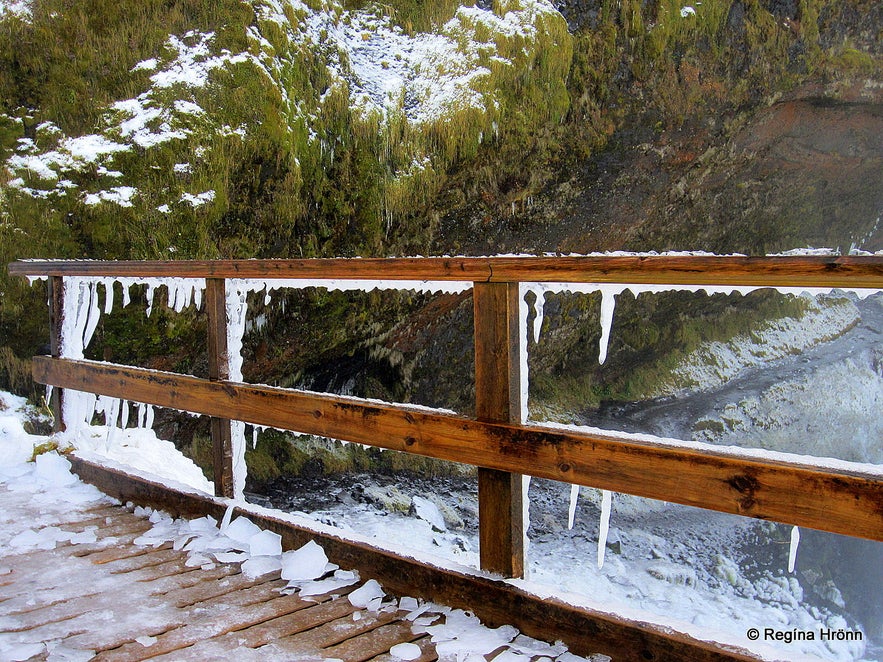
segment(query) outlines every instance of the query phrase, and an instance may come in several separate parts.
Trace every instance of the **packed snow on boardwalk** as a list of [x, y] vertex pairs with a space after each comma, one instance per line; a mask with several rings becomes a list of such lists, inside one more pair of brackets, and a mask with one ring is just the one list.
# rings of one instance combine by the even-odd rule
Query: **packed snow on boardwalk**
[[[189, 552], [188, 565], [210, 569], [218, 563], [240, 563], [243, 574], [252, 577], [278, 572], [289, 582], [286, 591], [307, 597], [357, 585], [348, 597], [354, 606], [371, 611], [406, 610], [416, 632], [430, 633], [441, 659], [477, 662], [499, 648], [498, 660], [528, 659], [532, 656], [544, 656], [548, 661], [573, 662], [584, 659], [573, 655], [561, 644], [549, 645], [524, 636], [511, 626], [487, 629], [471, 614], [406, 597], [396, 600], [388, 597], [374, 579], [362, 583], [357, 573], [330, 564], [322, 548], [314, 542], [283, 553], [280, 535], [260, 529], [245, 517], [227, 517], [220, 523], [209, 517], [192, 520], [174, 520], [162, 512], [136, 507], [134, 513], [150, 519], [152, 528], [134, 541], [136, 545], [153, 546], [169, 542]], [[45, 444], [48, 438], [25, 433], [23, 421], [36, 415], [21, 398], [0, 391], [0, 550], [0, 579], [15, 572], [15, 556], [35, 550], [52, 549], [60, 543], [82, 544], [96, 543], [96, 526], [75, 533], [65, 529], [66, 519], [78, 510], [113, 501], [91, 486], [83, 483], [70, 470], [70, 461], [55, 451], [44, 452], [31, 461], [35, 447]], [[209, 492], [210, 487], [194, 464], [177, 452], [169, 442], [158, 440], [149, 429], [121, 431], [117, 451], [109, 453], [119, 460], [141, 460], [142, 471], [162, 467], [170, 484], [190, 483]], [[45, 654], [48, 660], [84, 661], [90, 659], [93, 651], [73, 650], [62, 641], [30, 641], [28, 630], [17, 632], [14, 615], [0, 618], [0, 659], [14, 661]], [[112, 620], [102, 619], [94, 626], [126, 632], [127, 622], [141, 618], [137, 610], [114, 610]], [[408, 660], [421, 655], [417, 645], [400, 643], [389, 651], [395, 659]], [[88, 568], [67, 578], [70, 585], [89, 586]], [[272, 647], [262, 650], [260, 659], [274, 659]], [[443, 620], [425, 614], [429, 611], [444, 614]], [[108, 429], [95, 429], [106, 441]], [[588, 659], [601, 662], [610, 658], [599, 655]]]

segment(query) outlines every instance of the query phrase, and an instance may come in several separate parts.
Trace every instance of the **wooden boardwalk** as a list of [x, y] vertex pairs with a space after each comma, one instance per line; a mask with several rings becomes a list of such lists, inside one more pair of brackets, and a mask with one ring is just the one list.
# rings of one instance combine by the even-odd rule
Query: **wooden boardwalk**
[[[0, 633], [29, 642], [44, 642], [44, 650], [28, 659], [45, 660], [53, 650], [69, 654], [80, 650], [81, 659], [110, 660], [310, 659], [391, 660], [390, 647], [412, 641], [422, 649], [421, 661], [438, 659], [427, 634], [415, 634], [404, 610], [371, 612], [353, 607], [346, 595], [359, 584], [329, 594], [304, 598], [280, 593], [287, 583], [276, 574], [248, 580], [235, 564], [216, 563], [210, 568], [187, 566], [188, 552], [172, 549], [171, 542], [158, 547], [137, 546], [132, 542], [152, 527], [150, 522], [119, 506], [101, 505], [71, 513], [62, 530], [96, 536], [95, 541], [83, 544], [61, 543], [54, 549], [39, 549], [18, 554], [4, 553], [0, 561]], [[16, 495], [3, 491], [0, 502]]]

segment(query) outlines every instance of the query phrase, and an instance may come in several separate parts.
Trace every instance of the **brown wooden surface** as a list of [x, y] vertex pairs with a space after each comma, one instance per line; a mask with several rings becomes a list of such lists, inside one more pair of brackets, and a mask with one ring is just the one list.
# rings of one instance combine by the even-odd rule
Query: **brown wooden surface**
[[[64, 278], [59, 276], [49, 277], [48, 284], [50, 343], [50, 352], [53, 357], [61, 357], [61, 336], [64, 317]], [[66, 429], [62, 414], [63, 410], [63, 391], [59, 388], [54, 388], [51, 395], [49, 405], [54, 417], [53, 430], [60, 433]]]
[[[346, 597], [358, 584], [326, 594], [303, 598], [279, 593], [287, 584], [277, 572], [251, 580], [241, 574], [238, 564], [218, 564], [208, 569], [187, 566], [187, 552], [173, 549], [170, 542], [158, 547], [132, 545], [133, 538], [151, 527], [151, 523], [120, 506], [101, 505], [98, 512], [74, 512], [52, 525], [74, 533], [97, 525], [95, 543], [61, 544], [53, 549], [41, 549], [12, 554], [0, 549], [0, 564], [7, 568], [0, 579], [0, 620], [5, 641], [43, 645], [43, 651], [28, 659], [87, 659], [107, 661], [164, 660], [233, 660], [286, 659], [279, 654], [294, 649], [309, 660], [336, 658], [349, 662], [360, 662], [388, 652], [393, 645], [422, 638], [390, 598], [388, 610], [374, 613], [355, 608]], [[0, 488], [0, 508], [9, 509], [20, 496]], [[433, 645], [422, 642], [430, 660], [436, 659]], [[23, 520], [22, 528], [39, 526]]]
[[33, 367], [35, 381], [215, 416], [235, 411], [239, 420], [516, 473], [521, 473], [684, 504], [877, 540], [883, 539], [883, 482], [878, 475], [854, 471], [828, 471], [798, 462], [753, 459], [717, 451], [665, 446], [658, 443], [537, 426], [517, 426], [481, 422], [463, 417], [419, 408], [269, 387], [209, 381], [191, 377], [100, 363], [35, 357]]
[[[208, 373], [210, 381], [220, 381], [229, 379], [229, 358], [227, 342], [228, 321], [226, 307], [226, 280], [217, 278], [206, 279], [205, 304], [207, 315], [207, 335]], [[231, 421], [226, 417], [215, 417], [211, 419], [210, 431], [212, 443], [213, 479], [216, 495], [230, 498], [234, 496], [233, 458]]]
[[[388, 593], [418, 597], [456, 608], [472, 610], [489, 628], [512, 624], [525, 634], [546, 641], [563, 640], [576, 655], [604, 653], [616, 660], [689, 660], [696, 662], [758, 659], [741, 649], [698, 640], [670, 629], [568, 604], [553, 598], [543, 599], [504, 581], [427, 564], [418, 560], [293, 523], [278, 516], [268, 515], [266, 510], [237, 506], [233, 516], [246, 515], [259, 526], [282, 535], [284, 549], [298, 548], [312, 539], [322, 546], [331, 562], [359, 571], [362, 579], [376, 578]], [[74, 470], [83, 479], [122, 501], [161, 508], [175, 515], [193, 516], [211, 515], [220, 521], [228, 503], [210, 496], [182, 492], [159, 483], [95, 464], [74, 455], [70, 457]]]
[[652, 284], [776, 286], [801, 287], [883, 287], [883, 256], [792, 256], [786, 257], [609, 255], [605, 256], [528, 257], [462, 257], [266, 260], [173, 261], [149, 262], [79, 261], [22, 261], [11, 263], [8, 268], [11, 275], [106, 276], [150, 277], [263, 278], [427, 280], [455, 280], [479, 282], [584, 282]]
[[[474, 288], [475, 406], [476, 416], [480, 421], [519, 424], [521, 406], [519, 345], [519, 287], [517, 283], [475, 283]], [[522, 479], [520, 475], [486, 468], [478, 468], [479, 539], [480, 564], [482, 569], [509, 577], [520, 577], [524, 576], [523, 513]]]

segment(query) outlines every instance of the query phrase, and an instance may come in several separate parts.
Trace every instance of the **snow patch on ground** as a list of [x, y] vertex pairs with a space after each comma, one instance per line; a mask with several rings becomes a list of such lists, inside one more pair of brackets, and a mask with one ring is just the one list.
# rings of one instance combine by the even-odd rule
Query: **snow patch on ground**
[[[75, 533], [62, 528], [70, 512], [114, 501], [72, 475], [70, 461], [53, 451], [38, 455], [35, 462], [29, 462], [36, 445], [48, 442], [48, 438], [26, 434], [23, 423], [27, 407], [24, 399], [0, 392], [0, 483], [0, 548], [16, 554], [38, 549], [54, 549], [60, 541], [78, 544], [95, 542], [97, 526]], [[137, 546], [155, 547], [170, 543], [174, 549], [188, 552], [187, 566], [208, 570], [220, 563], [241, 563], [242, 573], [252, 578], [278, 573], [290, 581], [281, 594], [319, 595], [359, 583], [358, 573], [341, 569], [329, 563], [322, 547], [313, 541], [296, 550], [282, 552], [281, 535], [260, 528], [243, 515], [234, 519], [232, 503], [221, 522], [209, 516], [189, 520], [173, 518], [160, 511], [130, 505], [135, 514], [149, 519], [153, 526], [134, 541]], [[503, 659], [524, 659], [524, 655], [539, 655], [562, 662], [583, 660], [569, 653], [564, 645], [544, 643], [525, 636], [510, 626], [488, 629], [473, 614], [409, 597], [392, 600], [375, 580], [368, 580], [349, 594], [352, 605], [374, 612], [405, 612], [404, 618], [412, 623], [415, 634], [429, 633], [440, 655], [451, 654], [465, 661], [502, 647]], [[13, 661], [49, 654], [49, 659], [89, 659], [93, 652], [65, 648], [62, 642], [28, 638], [42, 630], [16, 630], [14, 614], [3, 618], [0, 635], [0, 658]], [[80, 565], [73, 563], [63, 568], [69, 586], [91, 586], [88, 562]], [[154, 443], [149, 437], [139, 434], [139, 455], [155, 454], [156, 461], [174, 455], [172, 447]], [[138, 609], [113, 615], [113, 627], [125, 630], [127, 618], [143, 618]], [[257, 652], [263, 660], [291, 659], [285, 654], [280, 655], [270, 645]], [[404, 644], [389, 652], [399, 659], [414, 659], [414, 649]], [[119, 583], [92, 587], [96, 590], [125, 590]], [[87, 438], [94, 440], [106, 439], [106, 430], [100, 428]], [[150, 605], [152, 615], [159, 617], [163, 604]], [[138, 642], [148, 648], [156, 639], [146, 636]], [[594, 662], [604, 662], [610, 658], [600, 655], [589, 658]], [[9, 572], [0, 559], [0, 576]]]
[[847, 299], [825, 299], [820, 302], [810, 296], [806, 298], [808, 309], [801, 319], [783, 318], [767, 322], [765, 326], [749, 335], [739, 335], [726, 342], [714, 342], [708, 343], [685, 358], [672, 372], [672, 379], [650, 397], [670, 395], [686, 391], [703, 391], [719, 387], [747, 368], [754, 367], [791, 354], [795, 354], [838, 336], [860, 320], [860, 314], [854, 303]]
[[[883, 368], [878, 357], [851, 357], [842, 362], [823, 367], [801, 378], [775, 384], [758, 396], [752, 396], [723, 405], [722, 410], [710, 413], [697, 421], [693, 436], [695, 440], [717, 444], [746, 446], [820, 457], [833, 457], [852, 462], [883, 464], [883, 420], [879, 415], [883, 402]], [[845, 431], [850, 440], [842, 439]]]
[[31, 16], [31, 0], [0, 0], [0, 18], [5, 14], [13, 15], [25, 19]]

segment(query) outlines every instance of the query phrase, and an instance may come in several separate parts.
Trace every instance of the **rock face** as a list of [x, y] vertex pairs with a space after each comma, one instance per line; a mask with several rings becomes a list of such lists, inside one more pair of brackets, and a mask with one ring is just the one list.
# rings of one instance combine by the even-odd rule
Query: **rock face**
[[883, 208], [883, 191], [878, 183], [883, 180], [883, 104], [874, 99], [838, 101], [812, 96], [785, 100], [761, 111], [725, 144], [710, 148], [657, 197], [645, 220], [634, 228], [629, 245], [648, 243], [664, 248], [687, 248], [689, 243], [719, 252], [740, 251], [764, 253], [808, 246], [838, 248], [847, 252], [852, 246], [872, 251], [882, 248], [878, 224]]

